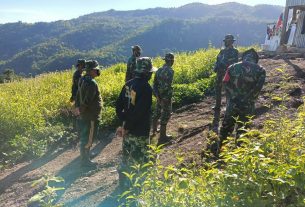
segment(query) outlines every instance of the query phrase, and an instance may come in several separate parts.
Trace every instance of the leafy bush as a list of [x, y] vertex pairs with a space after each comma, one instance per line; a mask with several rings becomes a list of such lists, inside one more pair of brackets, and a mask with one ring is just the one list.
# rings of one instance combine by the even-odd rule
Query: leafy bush
[[[72, 105], [69, 101], [73, 71], [71, 70], [61, 72], [56, 72], [40, 75], [34, 78], [25, 79], [19, 82], [6, 83], [0, 85], [0, 140], [2, 144], [0, 147], [0, 160], [11, 162], [17, 161], [25, 155], [29, 157], [42, 155], [46, 151], [47, 146], [62, 138], [71, 139], [68, 128], [71, 128], [72, 117], [71, 115]], [[195, 52], [176, 54], [175, 62], [173, 67], [175, 72], [173, 84], [174, 92], [174, 107], [198, 101], [208, 92], [213, 88], [215, 76], [212, 70], [218, 50], [214, 48], [206, 50], [199, 50]], [[101, 92], [104, 107], [102, 111], [101, 128], [115, 127], [119, 124], [115, 114], [115, 102], [124, 84], [126, 65], [121, 63], [105, 69], [97, 79]], [[152, 60], [155, 67], [160, 67], [165, 63], [160, 57]], [[62, 136], [59, 132], [64, 132]]]
[[[179, 161], [177, 165], [164, 166], [160, 164], [160, 160], [152, 161], [145, 166], [138, 166], [134, 169], [139, 169], [144, 167], [147, 169], [144, 173], [130, 177], [133, 184], [130, 189], [121, 195], [126, 199], [123, 205], [154, 206], [180, 206], [178, 207], [195, 206], [207, 207], [214, 206], [258, 206], [263, 207], [276, 206], [305, 206], [305, 143], [304, 139], [305, 131], [305, 106], [301, 108], [297, 118], [293, 120], [285, 116], [286, 107], [279, 106], [277, 116], [265, 121], [265, 125], [264, 129], [260, 131], [254, 130], [248, 130], [240, 139], [243, 143], [241, 147], [236, 147], [235, 140], [231, 137], [222, 149], [220, 162], [203, 163], [203, 167], [179, 167], [183, 159], [178, 157], [177, 160]], [[161, 150], [153, 148], [151, 156], [157, 158]], [[140, 183], [136, 183], [136, 177], [145, 177], [144, 181]]]

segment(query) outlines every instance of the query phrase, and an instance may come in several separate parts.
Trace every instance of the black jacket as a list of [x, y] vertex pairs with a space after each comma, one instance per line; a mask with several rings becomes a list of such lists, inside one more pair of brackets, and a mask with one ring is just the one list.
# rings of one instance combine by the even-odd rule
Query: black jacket
[[152, 95], [152, 89], [148, 82], [148, 80], [143, 78], [134, 78], [126, 83], [122, 90], [116, 103], [116, 113], [121, 121], [125, 122], [124, 127], [131, 134], [137, 136], [149, 136], [151, 120]]

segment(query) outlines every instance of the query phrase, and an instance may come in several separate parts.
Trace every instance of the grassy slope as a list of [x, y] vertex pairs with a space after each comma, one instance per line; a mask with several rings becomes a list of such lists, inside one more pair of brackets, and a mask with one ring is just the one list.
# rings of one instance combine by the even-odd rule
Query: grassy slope
[[[60, 139], [70, 139], [69, 127], [71, 127], [71, 112], [72, 106], [69, 102], [71, 87], [71, 78], [74, 71], [70, 70], [63, 72], [57, 72], [45, 74], [18, 82], [9, 83], [0, 85], [0, 109], [1, 107], [0, 123], [1, 140], [3, 144], [0, 148], [2, 154], [0, 158], [4, 161], [12, 162], [19, 159], [25, 155], [30, 156], [43, 154], [49, 145]], [[218, 50], [214, 49], [207, 50], [200, 50], [194, 53], [183, 53], [177, 55], [174, 67], [175, 73], [174, 86], [175, 92], [174, 96], [175, 106], [197, 101], [203, 96], [207, 89], [211, 87], [214, 79], [212, 73], [212, 69]], [[104, 103], [104, 107], [102, 115], [101, 126], [106, 127], [115, 125], [116, 121], [114, 107], [115, 101], [123, 85], [125, 73], [125, 64], [117, 64], [103, 71], [97, 81], [100, 87], [101, 93]], [[160, 57], [153, 60], [155, 67], [160, 67], [163, 63]]]

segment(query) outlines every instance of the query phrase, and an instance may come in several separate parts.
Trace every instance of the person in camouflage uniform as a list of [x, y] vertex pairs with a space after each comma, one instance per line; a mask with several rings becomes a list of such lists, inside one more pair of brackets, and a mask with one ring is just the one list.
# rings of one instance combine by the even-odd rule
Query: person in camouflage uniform
[[96, 163], [91, 162], [90, 159], [89, 152], [92, 145], [94, 139], [97, 135], [98, 129], [98, 124], [102, 107], [102, 101], [97, 83], [94, 78], [100, 75], [100, 69], [97, 61], [88, 60], [85, 67], [86, 73], [80, 80], [79, 83], [79, 87], [76, 99], [76, 106], [79, 112], [80, 116], [80, 132], [81, 130], [80, 137], [80, 145], [81, 167], [96, 167]]
[[153, 89], [154, 95], [156, 96], [157, 100], [156, 108], [153, 117], [153, 135], [156, 133], [158, 125], [158, 121], [161, 116], [160, 125], [161, 125], [160, 130], [160, 136], [158, 141], [158, 145], [167, 143], [173, 136], [166, 134], [166, 130], [167, 124], [170, 118], [172, 110], [172, 98], [173, 92], [172, 83], [174, 74], [174, 70], [171, 68], [174, 63], [174, 55], [171, 53], [167, 53], [163, 59], [165, 63], [156, 73], [154, 80]]
[[[249, 117], [254, 115], [255, 106], [255, 102], [264, 84], [266, 75], [265, 69], [258, 65], [259, 56], [253, 48], [244, 52], [242, 57], [242, 61], [238, 63], [231, 65], [227, 70], [223, 81], [226, 93], [227, 99], [227, 103], [225, 115], [222, 124], [220, 131], [220, 136], [219, 150], [221, 147], [222, 143], [233, 130], [236, 122], [236, 117], [239, 122], [246, 123], [249, 121]], [[238, 122], [237, 133], [237, 138], [242, 132], [242, 130], [239, 130], [242, 124]]]
[[234, 48], [233, 44], [235, 40], [233, 35], [229, 34], [227, 34], [224, 39], [223, 41], [224, 41], [225, 48], [221, 50], [217, 57], [217, 60], [215, 65], [214, 70], [217, 73], [215, 85], [215, 95], [216, 103], [214, 109], [213, 129], [217, 134], [218, 132], [219, 122], [220, 118], [221, 104], [222, 81], [226, 70], [231, 64], [239, 62], [238, 61], [238, 50]]
[[134, 45], [136, 46], [132, 46], [132, 55], [128, 60], [127, 65], [127, 69], [126, 73], [125, 82], [126, 82], [134, 78], [134, 72], [136, 68], [136, 65], [137, 57], [138, 59], [141, 55], [142, 50], [140, 46], [138, 45]]
[[122, 172], [129, 172], [134, 164], [139, 163], [147, 162], [148, 158], [147, 151], [148, 153], [149, 136], [151, 121], [152, 93], [152, 89], [149, 83], [152, 74], [156, 69], [152, 67], [152, 63], [150, 57], [142, 57], [138, 59], [135, 72], [135, 78], [125, 83], [117, 100], [116, 105], [116, 113], [118, 117], [123, 123], [122, 127], [118, 128], [117, 133], [118, 135], [123, 137], [123, 148], [122, 161], [118, 171], [119, 172], [120, 186], [123, 188], [128, 186], [126, 177]]
[[77, 66], [76, 64], [77, 69], [74, 73], [73, 75], [72, 86], [70, 102], [74, 102], [76, 98], [77, 90], [78, 92], [78, 84], [81, 77], [84, 69], [85, 67], [85, 62], [87, 62], [83, 59], [79, 59], [77, 62]]

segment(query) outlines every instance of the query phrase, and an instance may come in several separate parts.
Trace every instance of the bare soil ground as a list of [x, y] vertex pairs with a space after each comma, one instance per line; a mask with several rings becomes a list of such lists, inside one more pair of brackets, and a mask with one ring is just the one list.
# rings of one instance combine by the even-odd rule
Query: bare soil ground
[[[98, 169], [93, 171], [82, 171], [79, 166], [79, 149], [60, 149], [53, 153], [36, 160], [19, 164], [9, 169], [4, 170], [0, 172], [0, 207], [28, 206], [28, 200], [42, 188], [30, 186], [33, 182], [45, 175], [60, 176], [65, 180], [64, 184], [65, 190], [61, 191], [58, 197], [58, 203], [64, 203], [64, 206], [109, 207], [113, 207], [118, 206], [116, 197], [118, 192], [118, 175], [116, 170], [120, 160], [121, 144], [122, 140], [114, 135], [114, 133], [103, 134], [103, 139], [95, 144], [93, 151], [96, 155], [93, 160], [98, 163]], [[263, 59], [259, 62], [267, 70], [267, 76], [266, 83], [256, 105], [256, 118], [255, 116], [253, 127], [262, 129], [264, 120], [268, 117], [277, 115], [276, 107], [281, 103], [276, 96], [282, 97], [282, 94], [288, 94], [285, 104], [287, 108], [287, 115], [294, 117], [299, 106], [303, 104], [303, 96], [305, 89], [305, 59], [289, 59]], [[172, 144], [166, 146], [161, 158], [164, 164], [168, 164], [175, 163], [177, 152], [184, 154], [190, 162], [194, 160], [200, 161], [200, 153], [206, 148], [208, 130], [213, 116], [212, 106], [214, 105], [214, 98], [208, 97], [200, 102], [185, 106], [176, 110], [173, 115], [169, 124], [169, 130], [175, 137]], [[223, 107], [222, 114], [225, 108], [225, 100], [223, 100]], [[283, 69], [282, 73], [277, 69]]]

